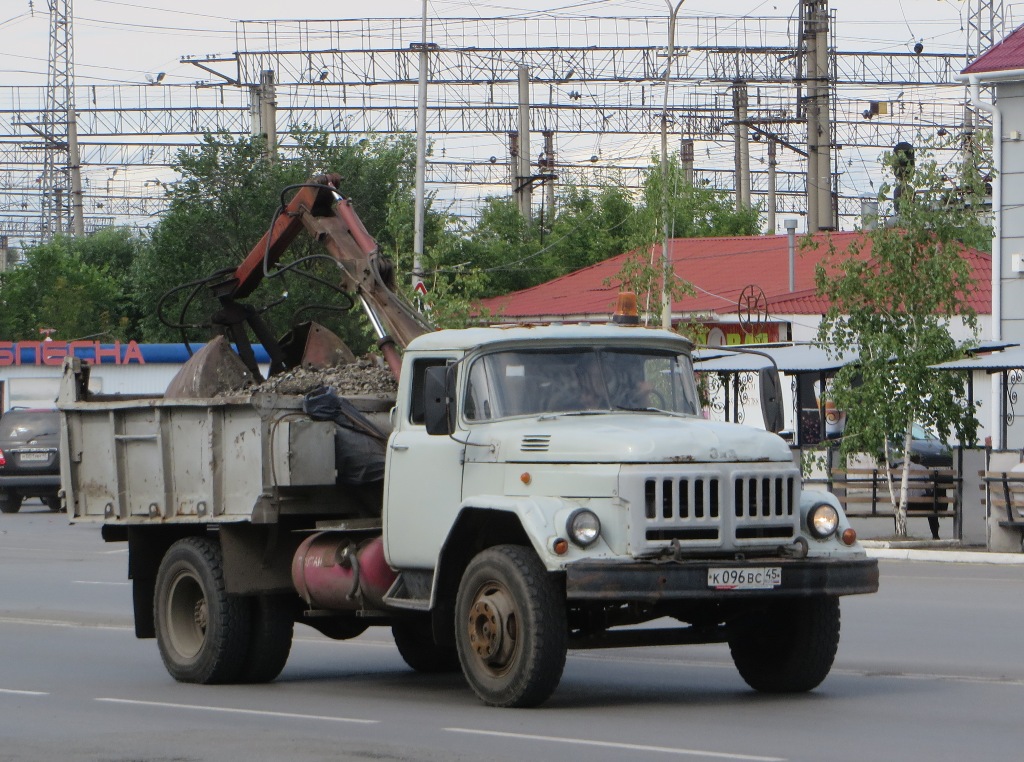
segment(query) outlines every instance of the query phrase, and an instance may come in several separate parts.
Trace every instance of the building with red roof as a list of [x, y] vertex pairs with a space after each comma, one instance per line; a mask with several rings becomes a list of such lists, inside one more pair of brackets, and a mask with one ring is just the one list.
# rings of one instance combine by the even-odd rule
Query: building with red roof
[[[806, 247], [801, 236], [792, 251], [793, 287], [790, 291], [790, 244], [786, 235], [677, 239], [669, 242], [672, 265], [678, 276], [694, 285], [697, 294], [676, 300], [671, 307], [674, 324], [696, 318], [706, 322], [712, 330], [711, 343], [747, 343], [777, 341], [807, 341], [814, 337], [821, 316], [828, 308], [828, 302], [815, 293], [815, 268], [829, 250], [829, 239], [838, 252], [846, 251], [854, 241], [861, 245], [861, 256], [870, 257], [870, 241], [859, 232], [819, 233], [812, 237], [817, 247]], [[628, 258], [635, 255], [627, 252], [540, 285], [483, 301], [495, 322], [607, 321], [614, 309], [621, 282], [620, 273]], [[968, 296], [968, 303], [980, 317], [982, 336], [988, 336], [988, 318], [991, 313], [991, 257], [971, 248], [965, 254], [973, 268], [977, 289]], [[656, 245], [646, 254], [657, 267], [661, 260], [662, 246]], [[754, 324], [740, 318], [740, 303], [754, 316]]]

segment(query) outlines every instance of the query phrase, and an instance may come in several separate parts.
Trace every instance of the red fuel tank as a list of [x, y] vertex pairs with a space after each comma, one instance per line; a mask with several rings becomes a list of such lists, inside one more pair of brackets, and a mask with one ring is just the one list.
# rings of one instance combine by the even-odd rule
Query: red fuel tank
[[292, 562], [292, 579], [296, 590], [308, 605], [321, 609], [348, 610], [366, 608], [384, 608], [383, 597], [398, 575], [385, 562], [382, 537], [377, 537], [355, 545], [350, 537], [331, 532], [323, 532], [308, 537], [298, 548]]

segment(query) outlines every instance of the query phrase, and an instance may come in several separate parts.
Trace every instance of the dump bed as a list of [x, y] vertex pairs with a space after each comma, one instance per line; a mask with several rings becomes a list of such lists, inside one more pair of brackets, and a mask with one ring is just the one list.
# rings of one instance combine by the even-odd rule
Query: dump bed
[[[130, 398], [105, 397], [84, 393], [80, 365], [71, 360], [66, 363], [58, 405], [61, 412], [61, 477], [69, 514], [75, 519], [127, 524], [160, 523], [274, 522], [282, 514], [335, 515], [355, 510], [346, 501], [349, 491], [337, 484], [335, 422], [311, 420], [302, 410], [302, 396], [261, 393], [198, 399]], [[385, 421], [391, 401], [374, 398], [349, 398], [370, 420]]]

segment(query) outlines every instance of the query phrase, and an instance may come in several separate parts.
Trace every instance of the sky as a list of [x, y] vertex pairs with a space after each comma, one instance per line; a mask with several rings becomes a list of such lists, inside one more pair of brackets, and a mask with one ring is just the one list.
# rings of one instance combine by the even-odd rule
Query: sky
[[[154, 0], [73, 0], [76, 75], [79, 82], [142, 83], [159, 71], [165, 72], [169, 82], [187, 83], [196, 80], [195, 68], [178, 62], [182, 56], [232, 52], [235, 48], [234, 20], [353, 18], [350, 8], [366, 6], [348, 1], [331, 5], [337, 14], [328, 14], [322, 5], [303, 13], [278, 0], [175, 0], [173, 11], [159, 6]], [[836, 12], [841, 49], [861, 51], [908, 51], [918, 40], [933, 52], [961, 52], [968, 4], [957, 0], [833, 0], [830, 7]], [[4, 85], [45, 83], [48, 36], [47, 0], [3, 0], [0, 4], [0, 79]], [[666, 16], [666, 0], [551, 0], [481, 1], [429, 0], [428, 15], [439, 17], [524, 17], [555, 13], [565, 15]], [[687, 17], [796, 16], [797, 3], [777, 0], [686, 0], [680, 12], [680, 44], [686, 45]], [[378, 0], [372, 4], [374, 17], [420, 17], [422, 0]], [[1016, 13], [1024, 19], [1024, 6], [1004, 5], [1008, 20]]]
[[[262, 19], [320, 19], [332, 17], [321, 5], [306, 13], [278, 0], [174, 0], [173, 9], [161, 8], [155, 0], [73, 0], [76, 84], [146, 84], [162, 73], [165, 84], [191, 84], [205, 75], [194, 66], [180, 61], [181, 57], [231, 53], [236, 50], [235, 21]], [[846, 52], [908, 52], [919, 42], [928, 52], [960, 53], [965, 50], [968, 4], [959, 0], [831, 0], [839, 49]], [[0, 86], [45, 85], [49, 19], [46, 0], [0, 0]], [[668, 14], [667, 0], [487, 0], [481, 1], [429, 0], [426, 11], [430, 17], [492, 18], [496, 17], [541, 18], [548, 16], [646, 16], [662, 19]], [[742, 17], [797, 18], [798, 0], [685, 0], [680, 11], [676, 44], [683, 46], [693, 42], [698, 24], [715, 18], [723, 32], [721, 44], [738, 44], [728, 38], [728, 29], [738, 27]], [[874, 192], [875, 158], [854, 154], [845, 178], [847, 195], [857, 195]], [[372, 4], [373, 17], [419, 17], [423, 9], [422, 0], [377, 0]], [[448, 155], [478, 162], [502, 151], [502, 144], [474, 147], [450, 137]], [[577, 162], [611, 147], [584, 136], [571, 145], [559, 145], [560, 156], [576, 155]], [[622, 157], [642, 161], [651, 154], [649, 145], [635, 141], [622, 150]], [[350, 2], [334, 3], [334, 18], [354, 18], [351, 9], [372, 6]], [[723, 144], [706, 149], [708, 158], [727, 162], [732, 148]], [[1024, 21], [1024, 5], [1004, 5], [1008, 28], [1014, 27], [1014, 13]], [[716, 149], [722, 157], [711, 157]]]

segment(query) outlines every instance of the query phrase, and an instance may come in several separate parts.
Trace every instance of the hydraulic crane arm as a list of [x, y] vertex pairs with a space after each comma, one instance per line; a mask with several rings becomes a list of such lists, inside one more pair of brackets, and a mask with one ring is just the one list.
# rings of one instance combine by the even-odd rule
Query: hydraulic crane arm
[[367, 231], [349, 201], [338, 193], [340, 175], [330, 174], [316, 177], [300, 187], [289, 203], [278, 213], [271, 227], [236, 270], [232, 277], [218, 285], [214, 292], [224, 305], [251, 294], [302, 230], [306, 230], [340, 266], [343, 288], [357, 295], [378, 335], [379, 344], [390, 367], [397, 377], [400, 362], [394, 344], [404, 347], [415, 337], [432, 330], [427, 321], [396, 291], [392, 263], [380, 253], [378, 244]]

